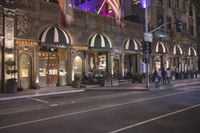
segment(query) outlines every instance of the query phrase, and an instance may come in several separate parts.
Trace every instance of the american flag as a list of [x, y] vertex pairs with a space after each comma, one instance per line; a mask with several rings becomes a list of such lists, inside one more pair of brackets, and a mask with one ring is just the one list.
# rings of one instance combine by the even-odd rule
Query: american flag
[[115, 15], [116, 22], [117, 24], [120, 28], [122, 30], [125, 24], [124, 25], [123, 19], [122, 8], [123, 0], [106, 0], [106, 2], [112, 9]]
[[70, 8], [71, 2], [71, 0], [58, 0], [59, 7], [61, 12], [60, 15], [60, 22], [63, 27], [65, 27], [71, 24], [73, 20], [73, 11], [71, 6]]

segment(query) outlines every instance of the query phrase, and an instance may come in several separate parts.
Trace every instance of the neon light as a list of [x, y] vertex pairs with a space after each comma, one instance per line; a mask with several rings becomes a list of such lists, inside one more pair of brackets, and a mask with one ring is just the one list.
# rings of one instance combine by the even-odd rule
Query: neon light
[[150, 5], [150, 0], [140, 0], [140, 3], [143, 8], [149, 7]]

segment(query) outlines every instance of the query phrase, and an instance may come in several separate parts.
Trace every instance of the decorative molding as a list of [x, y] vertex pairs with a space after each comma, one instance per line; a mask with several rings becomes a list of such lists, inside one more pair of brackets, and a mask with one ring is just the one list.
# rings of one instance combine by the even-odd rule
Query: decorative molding
[[0, 7], [0, 35], [3, 35], [3, 8]]
[[40, 26], [40, 21], [38, 19], [34, 19], [33, 17], [25, 15], [17, 15], [17, 37], [25, 37], [23, 36], [35, 37], [36, 33], [37, 35], [38, 29], [39, 24]]
[[16, 11], [17, 10], [13, 9], [4, 8], [4, 15], [7, 17], [13, 17], [14, 19], [16, 12]]
[[14, 18], [5, 17], [5, 47], [8, 48], [14, 48]]

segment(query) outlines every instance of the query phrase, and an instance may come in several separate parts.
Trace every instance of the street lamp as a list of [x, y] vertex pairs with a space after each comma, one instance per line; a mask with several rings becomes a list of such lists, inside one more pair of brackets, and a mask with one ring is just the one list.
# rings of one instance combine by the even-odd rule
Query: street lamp
[[[147, 33], [149, 32], [148, 29], [148, 18], [149, 20], [148, 15], [148, 8], [150, 5], [150, 0], [140, 0], [140, 3], [143, 8], [145, 8], [145, 28], [144, 39], [145, 43], [144, 41], [145, 44], [144, 45], [148, 44], [146, 43], [151, 43], [152, 41], [152, 34]], [[149, 59], [150, 61], [149, 54], [150, 54], [148, 50], [145, 54], [146, 58], [146, 87], [149, 88]]]

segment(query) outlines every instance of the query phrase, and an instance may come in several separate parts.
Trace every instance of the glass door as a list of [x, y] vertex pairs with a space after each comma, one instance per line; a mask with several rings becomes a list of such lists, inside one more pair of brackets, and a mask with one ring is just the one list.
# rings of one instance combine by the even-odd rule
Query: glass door
[[30, 55], [23, 53], [25, 54], [21, 54], [19, 57], [19, 79], [20, 87], [25, 88], [23, 89], [31, 88], [32, 76], [32, 60]]
[[56, 86], [56, 85], [58, 82], [58, 62], [57, 53], [53, 52], [54, 53], [49, 53], [48, 68], [49, 69], [48, 76], [48, 85], [51, 86]]
[[40, 87], [44, 87], [48, 86], [47, 81], [47, 71], [48, 57], [48, 52], [42, 51], [40, 52], [39, 53], [39, 83]]
[[41, 49], [41, 51], [39, 53], [39, 84], [41, 87], [52, 86], [56, 86], [56, 85], [58, 82], [58, 60], [57, 49], [54, 49], [50, 48], [48, 49]]

